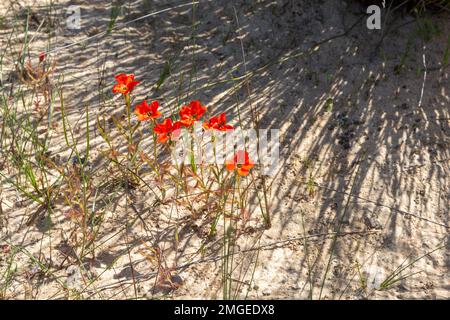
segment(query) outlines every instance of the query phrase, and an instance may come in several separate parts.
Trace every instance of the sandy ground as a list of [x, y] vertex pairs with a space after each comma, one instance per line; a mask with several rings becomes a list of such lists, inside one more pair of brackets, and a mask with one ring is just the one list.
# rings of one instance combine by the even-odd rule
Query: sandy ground
[[[268, 231], [256, 228], [240, 235], [236, 248], [233, 296], [241, 298], [286, 299], [450, 299], [449, 283], [448, 216], [450, 209], [450, 90], [449, 69], [441, 66], [450, 31], [449, 14], [442, 14], [431, 18], [441, 31], [426, 42], [417, 36], [417, 25], [411, 16], [398, 14], [379, 31], [365, 28], [364, 7], [339, 0], [313, 1], [200, 1], [195, 13], [195, 37], [192, 37], [192, 6], [186, 6], [143, 19], [81, 44], [72, 44], [102, 31], [109, 24], [110, 1], [56, 1], [56, 12], [63, 12], [69, 4], [81, 5], [82, 29], [74, 31], [65, 27], [63, 14], [56, 15], [51, 49], [67, 45], [49, 56], [56, 62], [55, 81], [65, 88], [67, 114], [82, 137], [84, 112], [87, 105], [93, 117], [114, 112], [118, 101], [110, 92], [114, 74], [132, 71], [144, 84], [136, 88], [137, 99], [156, 97], [167, 104], [188, 91], [179, 93], [180, 74], [186, 89], [192, 65], [197, 66], [190, 92], [216, 112], [225, 111], [236, 125], [238, 105], [243, 123], [250, 123], [250, 104], [258, 110], [261, 128], [281, 129], [280, 162], [276, 175], [270, 178], [270, 202], [273, 225]], [[36, 210], [36, 206], [21, 203], [21, 198], [5, 184], [1, 193], [3, 212], [0, 241], [22, 246], [52, 269], [53, 276], [38, 273], [30, 256], [21, 252], [14, 260], [18, 271], [7, 291], [8, 298], [65, 298], [58, 280], [75, 289], [86, 286], [85, 275], [99, 277], [79, 295], [83, 298], [132, 298], [135, 290], [143, 297], [194, 298], [222, 298], [221, 239], [205, 240], [208, 224], [201, 218], [192, 222], [179, 211], [173, 216], [170, 202], [154, 207], [149, 191], [136, 191], [136, 206], [142, 217], [126, 234], [119, 230], [131, 215], [123, 209], [124, 196], [116, 193], [105, 196], [114, 206], [106, 206], [105, 221], [95, 260], [83, 262], [83, 271], [70, 254], [71, 247], [64, 241], [64, 235], [73, 225], [62, 213], [56, 210], [51, 230], [46, 230], [37, 222], [28, 226], [23, 222]], [[156, 268], [145, 256], [146, 247], [143, 243], [161, 248], [165, 264], [172, 269], [173, 280], [181, 284], [177, 290], [154, 289]], [[124, 22], [169, 6], [174, 1], [128, 1], [118, 22]], [[51, 150], [62, 159], [68, 158], [60, 124], [53, 129]], [[102, 139], [92, 124], [93, 166], [101, 166]], [[157, 92], [154, 85], [168, 60], [173, 64], [172, 75]], [[248, 85], [237, 88], [227, 80], [247, 72], [253, 72]], [[38, 31], [31, 47], [34, 55], [43, 50], [47, 34]], [[404, 278], [384, 290], [375, 290], [392, 274], [410, 264], [395, 279]], [[30, 1], [38, 20], [44, 16], [43, 1]], [[2, 82], [13, 78], [13, 69], [3, 62]], [[252, 212], [251, 225], [260, 226], [259, 212]], [[396, 69], [406, 51], [405, 67], [398, 73]], [[6, 256], [0, 254], [0, 270], [6, 269]], [[4, 47], [9, 31], [6, 27], [0, 38]], [[175, 220], [180, 242], [174, 244]], [[3, 14], [10, 3], [1, 4]], [[30, 29], [37, 30], [39, 23], [35, 22]], [[137, 279], [136, 289], [131, 279]]]

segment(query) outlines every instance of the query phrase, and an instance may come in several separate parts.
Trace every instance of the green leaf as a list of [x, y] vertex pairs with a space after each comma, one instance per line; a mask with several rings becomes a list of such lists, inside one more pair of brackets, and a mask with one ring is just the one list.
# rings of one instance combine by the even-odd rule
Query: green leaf
[[166, 79], [170, 74], [170, 63], [168, 62], [166, 62], [163, 69], [160, 74], [159, 78], [156, 84], [156, 90], [158, 90], [163, 83], [164, 83]]
[[111, 9], [110, 19], [107, 33], [109, 34], [112, 30], [113, 29], [115, 24], [118, 17], [121, 12], [121, 6], [117, 4], [115, 5], [113, 5]]

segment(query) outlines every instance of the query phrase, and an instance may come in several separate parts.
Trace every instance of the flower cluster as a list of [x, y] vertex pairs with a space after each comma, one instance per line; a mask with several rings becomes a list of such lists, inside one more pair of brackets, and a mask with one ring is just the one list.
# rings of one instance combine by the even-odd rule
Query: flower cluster
[[[137, 117], [137, 120], [142, 122], [150, 120], [153, 124], [153, 131], [156, 135], [156, 140], [161, 143], [170, 142], [176, 140], [180, 136], [182, 128], [192, 128], [195, 123], [201, 120], [202, 116], [206, 113], [207, 107], [203, 105], [197, 100], [190, 101], [189, 105], [183, 105], [179, 112], [179, 120], [174, 122], [171, 118], [166, 118], [158, 123], [156, 120], [162, 116], [159, 110], [159, 105], [158, 101], [152, 101], [150, 104], [145, 100], [135, 106], [134, 112]], [[234, 171], [241, 176], [247, 176], [254, 165], [246, 150], [238, 150], [232, 157], [226, 160], [226, 169], [230, 171]], [[117, 83], [113, 88], [113, 93], [120, 93], [127, 96], [140, 81], [135, 81], [133, 73], [128, 75], [123, 73], [116, 76]], [[225, 112], [219, 115], [211, 117], [208, 121], [204, 121], [202, 125], [204, 130], [212, 130], [223, 131], [234, 130], [233, 125], [227, 124]]]

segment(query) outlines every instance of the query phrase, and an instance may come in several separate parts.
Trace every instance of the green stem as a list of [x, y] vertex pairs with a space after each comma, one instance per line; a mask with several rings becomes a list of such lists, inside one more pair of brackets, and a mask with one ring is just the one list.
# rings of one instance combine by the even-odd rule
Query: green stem
[[126, 93], [125, 97], [126, 111], [127, 115], [128, 129], [129, 133], [128, 142], [129, 146], [131, 146], [133, 142], [133, 135], [131, 123], [131, 102], [130, 95]]

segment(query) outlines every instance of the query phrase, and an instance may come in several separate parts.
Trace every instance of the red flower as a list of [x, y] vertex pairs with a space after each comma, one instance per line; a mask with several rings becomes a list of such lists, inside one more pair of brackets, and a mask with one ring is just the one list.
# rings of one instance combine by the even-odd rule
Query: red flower
[[196, 100], [197, 101], [191, 101], [189, 105], [190, 106], [183, 106], [180, 111], [179, 113], [181, 118], [180, 122], [183, 126], [187, 127], [191, 126], [194, 122], [200, 119], [205, 112], [207, 108], [206, 107], [201, 105], [200, 101]]
[[42, 51], [39, 55], [39, 61], [42, 62], [45, 60], [46, 54], [43, 52]]
[[113, 93], [121, 93], [125, 95], [132, 91], [135, 86], [141, 82], [139, 81], [134, 81], [134, 74], [130, 74], [128, 75], [123, 73], [116, 76], [115, 77], [118, 83], [117, 84], [113, 86]]
[[221, 131], [233, 130], [233, 126], [228, 124], [226, 124], [226, 117], [225, 113], [223, 113], [218, 116], [215, 116], [210, 119], [209, 122], [204, 122], [202, 126], [206, 129], [213, 129]]
[[158, 101], [154, 101], [149, 105], [148, 105], [146, 100], [145, 99], [142, 103], [136, 106], [134, 112], [137, 116], [139, 121], [145, 121], [153, 119], [155, 119], [161, 116], [161, 113], [158, 111], [159, 105]]
[[158, 142], [162, 142], [163, 143], [169, 140], [172, 140], [178, 138], [180, 134], [181, 123], [177, 121], [174, 124], [170, 118], [166, 118], [163, 122], [154, 126], [153, 131], [158, 135], [157, 140]]
[[229, 159], [226, 160], [226, 168], [227, 170], [232, 171], [236, 170], [239, 175], [242, 176], [247, 176], [254, 165], [253, 161], [249, 158], [249, 156], [247, 152], [243, 150], [238, 150], [234, 156], [233, 158]]

